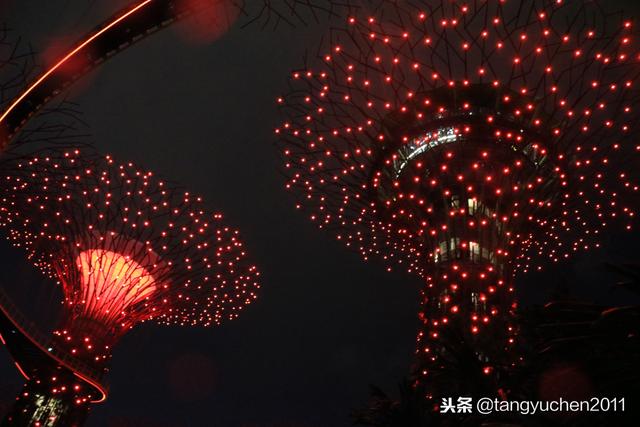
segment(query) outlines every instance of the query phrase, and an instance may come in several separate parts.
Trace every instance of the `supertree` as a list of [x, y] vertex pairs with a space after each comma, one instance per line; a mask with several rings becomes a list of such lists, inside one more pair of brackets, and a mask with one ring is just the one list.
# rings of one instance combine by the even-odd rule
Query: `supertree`
[[[516, 275], [568, 258], [575, 251], [599, 247], [603, 231], [631, 227], [638, 186], [632, 165], [637, 161], [639, 52], [633, 38], [633, 24], [620, 13], [608, 13], [595, 1], [530, 0], [410, 1], [390, 0], [368, 14], [352, 14], [343, 27], [333, 29], [316, 62], [292, 73], [290, 94], [277, 99], [286, 119], [276, 130], [285, 162], [286, 186], [299, 197], [296, 207], [305, 211], [310, 219], [367, 258], [383, 259], [390, 269], [397, 265], [424, 279], [413, 382], [429, 400], [449, 396], [508, 394], [507, 378], [514, 365], [524, 362], [518, 350], [518, 325], [514, 320]], [[472, 354], [456, 354], [459, 348], [473, 348]]]
[[[166, 267], [155, 271], [147, 270], [155, 262], [153, 257], [130, 263], [124, 257], [146, 250], [149, 240], [140, 246], [135, 238], [127, 240], [120, 237], [99, 247], [100, 251], [86, 252], [84, 261], [59, 247], [55, 249], [37, 242], [41, 231], [19, 227], [14, 224], [7, 227], [16, 245], [28, 246], [29, 257], [62, 284], [66, 301], [80, 307], [77, 297], [90, 313], [67, 310], [53, 342], [30, 324], [32, 319], [22, 316], [9, 297], [0, 294], [0, 326], [18, 369], [28, 380], [25, 391], [5, 422], [14, 425], [28, 423], [77, 424], [85, 417], [89, 401], [102, 401], [108, 392], [102, 378], [111, 345], [118, 340], [119, 334], [109, 328], [118, 322], [118, 313], [123, 312], [132, 323], [123, 325], [120, 333], [147, 316], [161, 321], [170, 314], [159, 315], [156, 297], [169, 291], [154, 287], [178, 282], [186, 287], [200, 279], [208, 282], [209, 288], [204, 284], [183, 304], [201, 308], [204, 317], [208, 303], [202, 298], [216, 298], [227, 301], [225, 280], [247, 281], [246, 286], [252, 286], [250, 275], [256, 272], [250, 268], [245, 276], [233, 279], [234, 271], [212, 273], [224, 267], [211, 265], [211, 277], [187, 265]], [[321, 15], [332, 16], [351, 5], [349, 1], [335, 2], [331, 0], [279, 2], [246, 2], [231, 0], [138, 0], [132, 2], [81, 38], [69, 51], [51, 65], [42, 67], [33, 62], [35, 55], [5, 28], [0, 31], [0, 152], [3, 156], [0, 166], [6, 176], [5, 183], [18, 182], [26, 170], [13, 168], [15, 153], [27, 151], [24, 146], [28, 143], [64, 148], [74, 144], [78, 134], [69, 135], [70, 125], [56, 121], [62, 116], [74, 116], [78, 113], [64, 102], [52, 108], [46, 108], [47, 104], [75, 81], [120, 51], [172, 24], [199, 15], [216, 22], [205, 22], [226, 31], [236, 20], [244, 20], [243, 25], [258, 24], [274, 28], [283, 23], [290, 25], [306, 24], [305, 19], [319, 19]], [[213, 241], [195, 243], [184, 251], [213, 249], [209, 256], [233, 259], [235, 251], [240, 271], [243, 267], [241, 245], [219, 222], [219, 217], [207, 218], [201, 213], [201, 221], [208, 221], [223, 234], [209, 236]], [[138, 282], [132, 292], [114, 287], [119, 280], [110, 273], [99, 279], [83, 276], [83, 272], [93, 268], [94, 262], [100, 269], [109, 264], [117, 276], [130, 275], [123, 282]], [[174, 201], [179, 212], [188, 205], [195, 210], [200, 203], [198, 198], [180, 200], [179, 190], [171, 189], [165, 195], [170, 206]], [[91, 349], [99, 349], [99, 355], [89, 357], [74, 337], [81, 332], [92, 341]], [[25, 200], [12, 197], [4, 221], [12, 221], [11, 212], [16, 215], [23, 209]], [[95, 155], [84, 165], [105, 171], [112, 166]], [[179, 301], [163, 300], [176, 317], [166, 322], [178, 322]], [[82, 238], [83, 245], [96, 246], [95, 240], [105, 236], [88, 234]], [[39, 171], [42, 180], [66, 179], [67, 174], [46, 177], [44, 168]], [[149, 303], [154, 316], [141, 309], [148, 298], [153, 298]], [[154, 187], [155, 183], [149, 174], [147, 182], [140, 181], [138, 185]], [[41, 190], [39, 197], [55, 198], [56, 193]], [[173, 260], [182, 253], [174, 247], [175, 252], [162, 257]], [[19, 149], [12, 154], [3, 153], [8, 144]], [[213, 316], [219, 316], [223, 308], [209, 307]], [[94, 318], [108, 308], [111, 318]], [[138, 205], [126, 207], [124, 198], [118, 202], [124, 212]], [[79, 198], [83, 187], [79, 184], [74, 190]], [[43, 154], [34, 155], [58, 158], [57, 153]], [[72, 390], [64, 384], [76, 384], [80, 388]], [[68, 215], [80, 213], [67, 206]], [[147, 287], [150, 294], [139, 291], [139, 287]], [[187, 321], [189, 313], [182, 313], [182, 321]], [[211, 259], [204, 255], [196, 263]], [[158, 187], [156, 197], [161, 197], [162, 188]], [[77, 227], [92, 225], [81, 221]], [[91, 178], [86, 178], [84, 183], [91, 186]], [[81, 230], [67, 228], [70, 234]], [[154, 279], [143, 279], [147, 273]], [[23, 216], [36, 213], [28, 210]], [[38, 260], [39, 255], [51, 258]], [[109, 308], [101, 305], [108, 300]], [[152, 214], [146, 210], [141, 210], [142, 214]], [[200, 323], [212, 322], [203, 318]], [[231, 253], [223, 253], [225, 246]], [[60, 278], [67, 274], [75, 277]]]
[[28, 382], [2, 425], [81, 425], [92, 403], [105, 400], [107, 392], [104, 382], [113, 347], [124, 334], [140, 322], [153, 321], [162, 325], [213, 326], [234, 318], [256, 298], [258, 271], [249, 261], [237, 231], [222, 224], [222, 214], [208, 212], [201, 198], [128, 163], [122, 164], [83, 148], [74, 150], [46, 149], [4, 161], [0, 203], [0, 219], [10, 241], [25, 252], [29, 260], [48, 277], [59, 284], [63, 292], [60, 320], [50, 339], [31, 333], [25, 322], [15, 318], [6, 301], [2, 305], [9, 330], [20, 331], [17, 335], [6, 333], [4, 339]]

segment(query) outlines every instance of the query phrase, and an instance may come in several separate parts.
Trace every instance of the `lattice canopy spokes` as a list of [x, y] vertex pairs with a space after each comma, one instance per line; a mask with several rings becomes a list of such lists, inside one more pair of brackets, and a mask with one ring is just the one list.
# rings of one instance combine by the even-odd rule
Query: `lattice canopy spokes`
[[238, 231], [222, 224], [222, 214], [208, 214], [201, 198], [157, 178], [150, 172], [140, 170], [131, 164], [118, 164], [110, 157], [103, 157], [90, 152], [46, 150], [26, 158], [7, 162], [0, 211], [11, 242], [25, 249], [30, 260], [48, 275], [61, 283], [64, 293], [67, 316], [99, 323], [116, 335], [141, 321], [154, 320], [160, 323], [191, 325], [213, 325], [238, 316], [242, 309], [256, 298], [258, 271], [249, 262]]

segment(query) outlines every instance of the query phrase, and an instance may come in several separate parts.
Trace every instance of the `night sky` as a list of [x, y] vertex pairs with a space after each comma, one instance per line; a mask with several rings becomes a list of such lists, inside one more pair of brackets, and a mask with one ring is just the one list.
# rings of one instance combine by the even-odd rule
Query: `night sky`
[[[180, 28], [169, 28], [128, 49], [89, 75], [67, 96], [81, 108], [97, 149], [121, 160], [132, 160], [203, 195], [212, 209], [224, 212], [227, 222], [239, 228], [251, 256], [262, 272], [262, 294], [237, 320], [209, 330], [145, 325], [130, 332], [115, 350], [110, 378], [111, 394], [107, 402], [94, 407], [87, 426], [253, 426], [323, 426], [336, 427], [352, 425], [348, 414], [365, 402], [371, 382], [393, 393], [397, 383], [409, 372], [417, 324], [419, 279], [400, 273], [387, 273], [375, 260], [366, 263], [296, 212], [292, 197], [284, 191], [273, 131], [279, 120], [274, 99], [286, 90], [287, 73], [302, 65], [306, 51], [312, 56], [329, 24], [325, 19], [321, 24], [295, 28], [282, 24], [276, 30], [236, 27], [211, 43], [193, 43]], [[37, 52], [60, 51], [127, 2], [93, 0], [0, 0], [0, 20], [30, 42]], [[518, 280], [521, 302], [526, 305], [544, 303], [560, 281], [567, 281], [575, 297], [604, 304], [627, 304], [640, 301], [621, 291], [611, 292], [607, 285], [616, 279], [603, 270], [603, 262], [639, 261], [636, 235], [606, 237], [603, 250], [576, 257], [573, 261]], [[6, 350], [0, 348], [0, 402], [8, 404], [23, 384]], [[4, 283], [51, 286], [36, 275], [21, 276], [25, 269], [8, 260], [0, 272]], [[625, 7], [631, 15], [640, 16], [640, 4], [633, 0], [608, 0], [612, 7]], [[0, 255], [6, 260], [19, 259], [7, 243], [0, 243]]]

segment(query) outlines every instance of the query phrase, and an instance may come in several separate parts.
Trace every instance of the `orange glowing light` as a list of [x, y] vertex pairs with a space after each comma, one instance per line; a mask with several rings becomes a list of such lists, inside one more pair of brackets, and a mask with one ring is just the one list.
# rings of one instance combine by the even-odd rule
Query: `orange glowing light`
[[16, 367], [23, 377], [27, 380], [31, 379], [30, 378], [25, 372], [17, 361], [14, 363]]
[[101, 395], [99, 399], [95, 400], [91, 400], [91, 403], [100, 403], [104, 402], [107, 398], [107, 393], [104, 387], [98, 383], [93, 381], [77, 372], [73, 371], [73, 374], [82, 380], [96, 388], [96, 389], [100, 391]]
[[[82, 301], [84, 301], [83, 310], [93, 318], [109, 317], [109, 313], [122, 313], [129, 307], [137, 304], [150, 297], [157, 288], [154, 276], [144, 267], [127, 255], [102, 249], [93, 249], [81, 252], [78, 256], [76, 261], [81, 274]], [[152, 264], [154, 260], [149, 260]]]

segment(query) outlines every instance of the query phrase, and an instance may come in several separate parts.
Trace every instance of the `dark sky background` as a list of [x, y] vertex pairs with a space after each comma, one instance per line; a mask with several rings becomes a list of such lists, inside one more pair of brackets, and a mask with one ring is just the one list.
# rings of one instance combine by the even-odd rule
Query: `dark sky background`
[[[420, 280], [401, 273], [388, 273], [376, 262], [366, 263], [305, 220], [293, 207], [293, 200], [284, 190], [272, 131], [279, 121], [274, 99], [285, 89], [288, 72], [302, 64], [306, 49], [313, 53], [329, 23], [303, 27], [280, 26], [276, 31], [235, 27], [213, 43], [193, 44], [180, 29], [167, 29], [116, 56], [84, 79], [68, 98], [80, 104], [98, 150], [141, 164], [204, 195], [212, 208], [223, 210], [228, 222], [240, 228], [249, 250], [262, 272], [263, 291], [258, 301], [237, 320], [216, 329], [185, 329], [144, 325], [129, 333], [115, 351], [110, 379], [111, 395], [106, 403], [95, 406], [87, 426], [212, 426], [229, 427], [322, 426], [337, 427], [350, 425], [349, 412], [365, 403], [370, 382], [393, 392], [398, 381], [408, 373], [414, 346]], [[637, 235], [607, 235], [603, 250], [576, 257], [570, 262], [518, 280], [523, 305], [544, 303], [560, 281], [566, 281], [577, 298], [609, 304], [637, 303], [633, 296], [606, 286], [616, 279], [604, 271], [603, 262], [640, 261]], [[77, 0], [0, 0], [0, 20], [31, 42], [37, 52], [67, 46], [126, 2]], [[0, 349], [0, 402], [11, 402], [22, 382], [5, 349]], [[0, 277], [4, 282], [21, 283], [24, 268], [5, 261]], [[612, 7], [625, 7], [633, 16], [640, 16], [640, 6], [636, 1], [608, 0]], [[0, 244], [0, 254], [7, 260], [15, 256], [5, 242]]]

